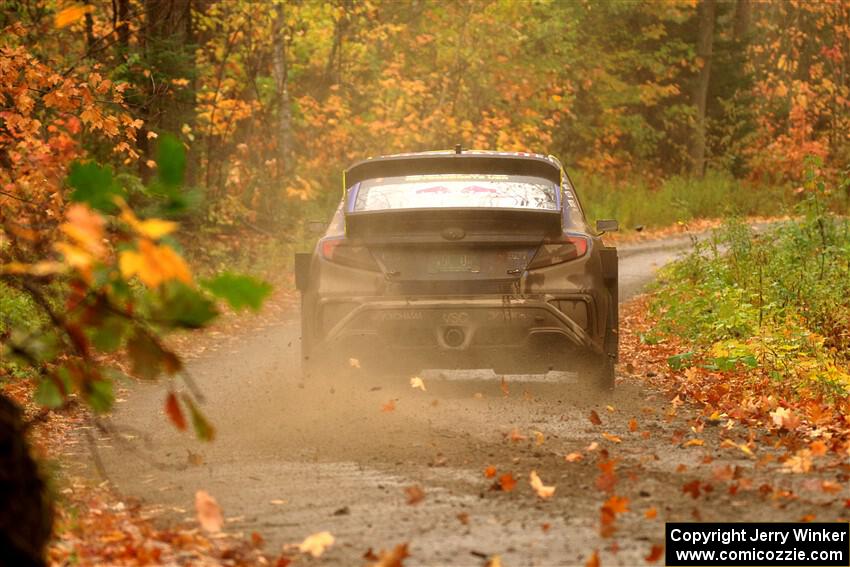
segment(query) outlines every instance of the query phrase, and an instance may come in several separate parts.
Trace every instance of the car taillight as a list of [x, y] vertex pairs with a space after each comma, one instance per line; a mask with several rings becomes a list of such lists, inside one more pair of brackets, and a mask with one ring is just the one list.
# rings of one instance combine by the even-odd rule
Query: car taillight
[[588, 246], [588, 241], [586, 237], [571, 235], [564, 235], [557, 241], [546, 241], [541, 245], [526, 269], [535, 269], [567, 262], [581, 257], [586, 254]]
[[335, 237], [322, 239], [319, 244], [319, 249], [322, 257], [331, 262], [351, 267], [367, 270], [378, 271], [379, 267], [367, 247], [349, 244], [344, 237]]

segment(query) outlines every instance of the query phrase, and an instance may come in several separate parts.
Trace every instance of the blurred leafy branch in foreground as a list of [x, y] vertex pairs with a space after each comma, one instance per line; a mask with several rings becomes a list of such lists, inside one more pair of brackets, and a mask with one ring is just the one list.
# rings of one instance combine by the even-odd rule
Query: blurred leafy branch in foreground
[[[4, 218], [5, 241], [0, 242], [0, 299], [4, 311], [2, 359], [18, 371], [12, 375], [36, 374], [35, 401], [48, 408], [59, 408], [78, 396], [96, 413], [106, 412], [113, 406], [115, 381], [126, 377], [118, 370], [111, 355], [123, 352], [129, 359], [132, 376], [150, 381], [162, 375], [183, 380], [188, 387], [178, 395], [171, 384], [166, 400], [166, 414], [178, 429], [187, 429], [189, 420], [199, 438], [211, 441], [215, 431], [198, 407], [203, 396], [193, 384], [179, 355], [164, 343], [165, 336], [177, 330], [205, 328], [219, 315], [222, 301], [234, 309], [259, 309], [271, 290], [271, 285], [251, 277], [228, 273], [196, 282], [174, 237], [179, 223], [164, 218], [182, 212], [189, 204], [182, 189], [186, 158], [182, 143], [170, 136], [161, 136], [156, 163], [157, 174], [141, 190], [149, 215], [141, 219], [128, 203], [128, 192], [109, 167], [93, 162], [73, 162], [66, 179], [71, 194], [63, 218], [35, 227], [23, 228]], [[16, 319], [12, 301], [28, 303], [22, 314], [39, 316]]]

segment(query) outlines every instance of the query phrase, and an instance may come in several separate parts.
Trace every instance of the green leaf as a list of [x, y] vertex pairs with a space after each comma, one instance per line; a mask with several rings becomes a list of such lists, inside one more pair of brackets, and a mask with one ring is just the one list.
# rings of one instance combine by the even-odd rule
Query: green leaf
[[183, 394], [182, 398], [187, 407], [189, 408], [193, 427], [198, 438], [204, 441], [212, 441], [215, 436], [215, 429], [195, 405], [190, 396]]
[[165, 353], [148, 335], [138, 330], [127, 342], [127, 350], [131, 360], [133, 374], [144, 379], [154, 379], [159, 375]]
[[69, 379], [67, 368], [60, 368], [56, 374], [44, 377], [40, 380], [38, 385], [34, 394], [34, 401], [38, 404], [51, 409], [62, 406], [65, 401], [65, 396], [68, 391]]
[[116, 208], [114, 201], [115, 197], [125, 197], [125, 190], [114, 181], [110, 168], [102, 166], [94, 162], [74, 162], [71, 166], [67, 181], [68, 185], [74, 189], [70, 197], [71, 201], [86, 203], [93, 208], [106, 212], [113, 212]]
[[121, 346], [127, 326], [122, 318], [109, 316], [100, 322], [98, 326], [92, 329], [90, 338], [93, 344], [100, 350], [106, 352], [112, 352], [116, 350]]
[[162, 317], [172, 321], [175, 326], [193, 329], [202, 327], [219, 315], [214, 303], [198, 291], [180, 282], [171, 282], [167, 288], [163, 306], [164, 313]]
[[174, 136], [169, 134], [163, 134], [159, 139], [157, 158], [157, 168], [159, 180], [166, 186], [176, 187], [183, 184], [186, 160], [184, 145]]
[[667, 362], [671, 369], [676, 370], [680, 370], [687, 367], [691, 366], [691, 360], [695, 353], [693, 352], [687, 352], [675, 355], [669, 357]]
[[225, 300], [233, 308], [237, 310], [247, 306], [254, 311], [258, 311], [264, 300], [272, 291], [272, 286], [267, 282], [248, 276], [228, 273], [224, 273], [212, 279], [202, 282], [203, 286], [215, 295]]
[[110, 410], [114, 402], [114, 395], [111, 381], [106, 379], [98, 379], [89, 383], [88, 398], [89, 404], [96, 413], [103, 413]]

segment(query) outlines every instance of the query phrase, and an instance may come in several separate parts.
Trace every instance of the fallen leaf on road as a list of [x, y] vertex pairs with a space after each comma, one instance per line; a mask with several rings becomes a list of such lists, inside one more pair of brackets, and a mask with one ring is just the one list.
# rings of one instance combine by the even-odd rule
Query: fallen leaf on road
[[255, 531], [251, 533], [251, 542], [254, 547], [259, 548], [264, 547], [265, 541], [261, 534]]
[[581, 453], [577, 452], [572, 452], [565, 456], [564, 458], [566, 462], [578, 462], [582, 460], [583, 460], [583, 455]]
[[496, 476], [497, 471], [496, 467], [491, 465], [484, 469], [484, 476], [487, 478], [492, 478]]
[[821, 488], [824, 492], [829, 493], [836, 493], [842, 491], [842, 486], [838, 483], [833, 481], [825, 480], [821, 484]]
[[502, 567], [502, 564], [500, 555], [495, 555], [488, 559], [487, 564], [486, 562], [485, 567]]
[[270, 504], [277, 505], [282, 505], [286, 504], [287, 501], [286, 500], [278, 499], [273, 499], [269, 501]]
[[535, 444], [538, 446], [542, 445], [545, 441], [545, 437], [543, 433], [539, 431], [533, 431], [533, 432], [535, 439]]
[[628, 506], [630, 502], [629, 498], [625, 497], [621, 497], [613, 495], [604, 503], [604, 507], [605, 507], [614, 513], [615, 515], [627, 512], [629, 511]]
[[457, 514], [457, 519], [464, 525], [469, 525], [469, 514], [465, 512], [462, 512]]
[[220, 532], [224, 522], [221, 510], [214, 498], [207, 492], [203, 490], [198, 490], [195, 495], [195, 506], [198, 520], [201, 526], [205, 531], [212, 532]]
[[354, 358], [349, 358], [349, 365], [354, 368], [361, 368], [360, 362], [358, 359]]
[[593, 553], [585, 564], [585, 567], [600, 567], [600, 562], [598, 553], [595, 549]]
[[365, 558], [372, 560], [378, 559], [376, 562], [369, 564], [370, 567], [403, 567], [403, 560], [410, 556], [408, 549], [408, 543], [396, 545], [393, 550], [389, 551], [380, 550], [377, 556], [373, 555]]
[[504, 397], [509, 397], [510, 393], [508, 386], [504, 378], [502, 376], [500, 384], [500, 388], [502, 392]]
[[600, 425], [603, 423], [602, 422], [598, 414], [595, 410], [591, 410], [589, 417], [590, 422], [594, 425]]
[[684, 485], [682, 489], [683, 493], [686, 493], [691, 495], [693, 499], [697, 499], [701, 495], [700, 486], [700, 480], [695, 480], [691, 482]]
[[824, 456], [827, 452], [827, 446], [823, 441], [817, 440], [811, 443], [809, 448], [813, 456]]
[[650, 507], [650, 508], [646, 510], [644, 514], [645, 518], [649, 519], [653, 519], [657, 517], [657, 509], [654, 507]]
[[607, 405], [605, 409], [611, 413], [614, 413], [616, 410], [613, 406], [609, 405]]
[[802, 516], [799, 521], [802, 522], [811, 522], [816, 519], [816, 515], [814, 514], [807, 514], [803, 516]]
[[506, 473], [499, 477], [498, 485], [501, 490], [505, 492], [509, 492], [513, 490], [517, 484], [516, 480], [511, 473]]
[[585, 449], [588, 452], [592, 452], [596, 450], [599, 446], [598, 442], [594, 441], [589, 444]]
[[322, 531], [309, 536], [297, 547], [301, 553], [306, 553], [316, 558], [321, 556], [326, 550], [328, 548], [334, 544], [335, 539], [328, 531]]
[[800, 424], [800, 418], [788, 409], [783, 407], [779, 407], [769, 414], [773, 422], [776, 426], [790, 431], [796, 429]]
[[638, 423], [636, 419], [632, 418], [629, 422], [628, 426], [630, 432], [636, 432], [638, 428]]
[[517, 442], [528, 439], [525, 435], [520, 434], [518, 430], [517, 429], [513, 429], [509, 435], [509, 439], [514, 442]]
[[416, 485], [408, 486], [404, 491], [407, 496], [407, 501], [408, 505], [414, 505], [420, 503], [425, 497], [425, 492], [420, 486]]
[[658, 561], [662, 556], [664, 549], [663, 545], [653, 545], [648, 555], [644, 558], [646, 562], [652, 563]]
[[613, 443], [614, 443], [618, 444], [622, 442], [621, 438], [615, 435], [605, 432], [602, 434], [604, 438]]
[[684, 443], [682, 447], [703, 446], [705, 442], [701, 439], [694, 438], [696, 439], [691, 439]]
[[385, 413], [393, 412], [396, 408], [396, 405], [395, 400], [391, 399], [386, 403], [382, 406], [381, 411]]
[[410, 383], [411, 387], [415, 389], [417, 388], [423, 391], [423, 392], [427, 391], [424, 382], [419, 376], [410, 378]]
[[541, 499], [548, 499], [552, 497], [556, 489], [556, 486], [545, 486], [535, 470], [530, 471], [529, 479], [530, 485]]

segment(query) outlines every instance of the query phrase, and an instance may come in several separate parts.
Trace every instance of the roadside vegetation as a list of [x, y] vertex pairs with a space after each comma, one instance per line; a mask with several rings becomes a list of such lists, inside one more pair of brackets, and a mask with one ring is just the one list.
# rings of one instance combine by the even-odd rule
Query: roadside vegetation
[[819, 162], [812, 160], [801, 189], [803, 193], [795, 218], [756, 230], [738, 218], [730, 218], [711, 238], [699, 241], [688, 255], [664, 269], [649, 303], [650, 326], [638, 337], [647, 350], [667, 349], [667, 367], [674, 379], [666, 385], [686, 399], [704, 404], [706, 416], [732, 418], [783, 431], [818, 437], [830, 430], [828, 446], [843, 450], [850, 438], [843, 416], [850, 408], [850, 220], [829, 210], [847, 201], [848, 178], [831, 185], [819, 175]]

